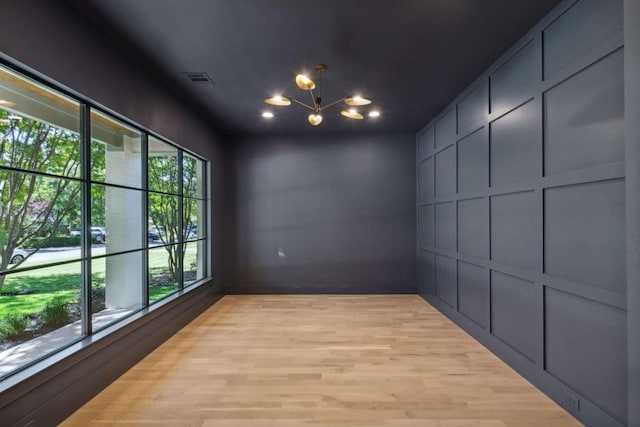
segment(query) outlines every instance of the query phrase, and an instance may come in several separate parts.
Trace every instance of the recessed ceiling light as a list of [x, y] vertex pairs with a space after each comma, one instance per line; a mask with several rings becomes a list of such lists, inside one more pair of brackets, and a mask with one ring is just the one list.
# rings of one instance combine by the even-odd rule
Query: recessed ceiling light
[[373, 111], [369, 112], [368, 116], [372, 118], [376, 118], [380, 116], [380, 112], [378, 111]]
[[262, 113], [262, 117], [265, 118], [270, 119], [274, 117], [274, 115], [273, 113], [269, 111], [266, 111]]

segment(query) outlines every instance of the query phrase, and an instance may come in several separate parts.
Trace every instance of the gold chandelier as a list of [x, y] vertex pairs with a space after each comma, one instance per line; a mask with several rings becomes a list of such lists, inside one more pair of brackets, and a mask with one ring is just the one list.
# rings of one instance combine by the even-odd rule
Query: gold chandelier
[[[326, 71], [327, 66], [323, 64], [319, 64], [314, 67], [318, 75], [318, 85], [309, 76], [302, 74], [298, 74], [295, 79], [297, 86], [301, 89], [310, 93], [312, 99], [313, 105], [308, 104], [289, 96], [278, 95], [265, 99], [264, 102], [270, 105], [277, 106], [289, 106], [293, 102], [313, 111], [308, 116], [309, 123], [314, 126], [319, 125], [323, 119], [322, 112], [328, 108], [338, 104], [344, 101], [345, 107], [340, 114], [348, 119], [361, 120], [365, 117], [359, 112], [357, 107], [368, 105], [372, 103], [371, 100], [358, 95], [341, 98], [326, 105], [322, 104], [321, 88], [322, 84], [322, 74]], [[380, 116], [379, 112], [375, 110], [371, 110], [368, 114], [369, 117], [376, 118]], [[262, 116], [269, 119], [274, 117], [273, 113], [269, 111], [265, 111]]]

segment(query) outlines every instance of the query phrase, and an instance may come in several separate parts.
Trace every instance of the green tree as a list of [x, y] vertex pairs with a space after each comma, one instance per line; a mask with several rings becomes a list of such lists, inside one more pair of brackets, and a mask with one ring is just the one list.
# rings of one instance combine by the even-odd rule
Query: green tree
[[[62, 177], [80, 177], [80, 140], [78, 135], [32, 119], [24, 118], [19, 120], [10, 118], [7, 112], [0, 110], [0, 167], [0, 217], [0, 271], [12, 269], [18, 266], [9, 264], [14, 250], [19, 247], [27, 240], [34, 236], [45, 237], [40, 244], [46, 244], [46, 237], [53, 237], [58, 233], [61, 224], [74, 215], [78, 215], [79, 206], [76, 202], [79, 198], [81, 186], [78, 182]], [[3, 286], [5, 276], [0, 275], [0, 290]], [[50, 175], [38, 175], [22, 171], [40, 172]]]
[[[184, 199], [183, 208], [183, 230], [179, 226], [179, 197], [155, 193], [149, 193], [149, 216], [158, 229], [158, 233], [168, 255], [168, 267], [171, 278], [174, 283], [179, 280], [179, 245], [174, 243], [186, 241], [191, 230], [196, 224], [196, 203], [190, 203], [188, 199]], [[174, 194], [178, 192], [179, 174], [177, 156], [150, 156], [148, 174], [150, 186], [153, 190]], [[191, 158], [185, 157], [183, 164], [183, 195], [195, 195], [197, 187], [197, 172], [198, 162]], [[187, 243], [181, 243], [183, 259]]]

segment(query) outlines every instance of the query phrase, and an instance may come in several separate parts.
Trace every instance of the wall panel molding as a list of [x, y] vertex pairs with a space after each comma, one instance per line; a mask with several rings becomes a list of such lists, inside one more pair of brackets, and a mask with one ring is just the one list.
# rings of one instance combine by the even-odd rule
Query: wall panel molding
[[[425, 126], [423, 134], [435, 129], [432, 151], [435, 165], [433, 175], [435, 194], [418, 202], [420, 206], [442, 206], [455, 201], [455, 228], [447, 227], [444, 208], [435, 214], [436, 242], [421, 241], [419, 252], [433, 254], [435, 269], [435, 287], [422, 286], [419, 293], [587, 425], [624, 425], [627, 421], [627, 379], [626, 331], [623, 327], [626, 318], [625, 185], [622, 1], [566, 0], [555, 9]], [[445, 167], [448, 151], [455, 152], [456, 163], [451, 167]], [[456, 264], [456, 274], [449, 274], [448, 264]], [[449, 191], [452, 178], [456, 183], [456, 192]], [[455, 248], [445, 242], [456, 238]], [[451, 122], [458, 123], [452, 137]], [[581, 359], [579, 352], [589, 352], [589, 356]], [[598, 376], [592, 373], [601, 366]]]

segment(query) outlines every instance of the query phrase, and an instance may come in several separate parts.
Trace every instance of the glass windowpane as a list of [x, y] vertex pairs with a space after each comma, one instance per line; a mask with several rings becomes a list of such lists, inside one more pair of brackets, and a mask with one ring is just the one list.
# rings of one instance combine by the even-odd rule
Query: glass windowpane
[[17, 268], [27, 267], [80, 258], [80, 238], [69, 233], [80, 220], [81, 186], [79, 182], [71, 180], [0, 169], [0, 238], [0, 271], [13, 270]]
[[144, 245], [142, 233], [143, 229], [142, 212], [143, 192], [129, 189], [93, 184], [91, 188], [91, 217], [92, 225], [91, 230], [92, 238], [97, 244], [102, 243], [104, 249], [100, 252], [100, 246], [95, 246], [92, 252], [95, 255], [106, 254], [137, 249], [142, 249]]
[[202, 241], [190, 242], [184, 245], [184, 256], [183, 260], [184, 272], [184, 283], [185, 287], [205, 277], [205, 268], [203, 254], [205, 241], [201, 240]]
[[149, 190], [174, 194], [178, 194], [179, 171], [178, 166], [178, 149], [153, 137], [149, 137], [148, 152], [148, 176]]
[[158, 241], [164, 244], [175, 243], [180, 235], [179, 230], [178, 218], [179, 210], [178, 197], [153, 193], [149, 193], [148, 197], [149, 223], [149, 233], [155, 233]]
[[143, 306], [143, 293], [144, 279], [142, 270], [143, 252], [139, 251], [100, 258], [92, 260], [92, 267], [91, 271], [92, 277], [92, 319], [94, 332], [101, 329], [138, 310]]
[[79, 103], [0, 66], [0, 166], [69, 177], [79, 177], [81, 162], [80, 158], [79, 113]]
[[4, 275], [0, 275], [2, 286], [2, 295], [0, 295], [0, 376], [33, 361], [66, 345], [82, 336], [80, 303], [81, 277], [81, 263], [77, 262]]
[[96, 111], [91, 111], [91, 177], [93, 181], [103, 182], [133, 187], [141, 188], [142, 166], [141, 133], [134, 129], [108, 116]]
[[200, 200], [185, 198], [183, 201], [184, 217], [183, 221], [184, 225], [183, 241], [188, 241], [200, 239], [206, 236], [203, 222], [204, 218], [204, 201]]
[[186, 153], [183, 155], [183, 195], [189, 197], [202, 199], [205, 197], [204, 192], [204, 162]]
[[178, 253], [179, 245], [171, 245], [167, 246], [157, 247], [149, 249], [149, 301], [153, 302], [163, 298], [178, 290], [179, 286]]

